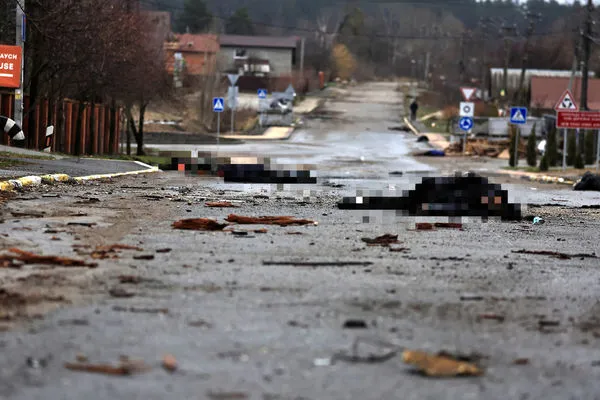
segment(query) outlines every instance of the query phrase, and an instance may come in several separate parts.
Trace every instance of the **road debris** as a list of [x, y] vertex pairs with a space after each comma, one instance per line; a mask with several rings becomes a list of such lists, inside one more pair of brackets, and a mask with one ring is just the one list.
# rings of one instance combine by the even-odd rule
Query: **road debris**
[[367, 243], [368, 246], [379, 246], [388, 247], [392, 244], [399, 244], [402, 242], [398, 241], [398, 235], [386, 234], [382, 235], [373, 239], [369, 238], [362, 238], [361, 240], [366, 243]]
[[177, 370], [178, 365], [176, 360], [174, 356], [168, 354], [163, 357], [162, 365], [164, 369], [171, 373]]
[[263, 234], [269, 233], [268, 232], [268, 230], [264, 228], [263, 229], [259, 229], [253, 230], [254, 233]]
[[366, 329], [368, 328], [367, 323], [363, 320], [353, 319], [349, 319], [351, 320], [346, 320], [343, 325], [344, 330], [345, 329]]
[[463, 230], [463, 224], [461, 223], [436, 223], [435, 222], [434, 227], [438, 228], [457, 229]]
[[464, 294], [460, 296], [460, 300], [463, 301], [480, 301], [484, 300], [483, 296], [474, 294]]
[[522, 254], [543, 255], [549, 256], [560, 259], [583, 258], [598, 258], [595, 253], [587, 254], [568, 254], [554, 251], [534, 250], [527, 250], [523, 249], [523, 250], [512, 251], [512, 253]]
[[98, 203], [100, 202], [100, 199], [96, 198], [86, 198], [88, 199], [78, 201], [73, 204], [83, 205], [86, 205]]
[[175, 229], [186, 230], [209, 231], [221, 231], [230, 224], [221, 224], [216, 221], [211, 219], [201, 218], [197, 218], [195, 219], [184, 219], [173, 223], [172, 226]]
[[286, 232], [287, 235], [301, 235], [305, 234], [303, 232], [293, 231], [291, 232]]
[[33, 218], [42, 218], [46, 215], [44, 213], [26, 212], [11, 212], [11, 215], [16, 218], [30, 217]]
[[403, 253], [409, 251], [410, 249], [411, 248], [401, 247], [396, 247], [390, 246], [389, 249], [390, 252], [399, 252]]
[[147, 254], [145, 255], [141, 255], [133, 256], [133, 259], [136, 260], [154, 260], [155, 258], [156, 257], [152, 254]]
[[[90, 255], [93, 259], [114, 259], [118, 258], [118, 250], [124, 250], [143, 251], [143, 249], [136, 246], [127, 245], [121, 244], [112, 244], [114, 245], [100, 246], [96, 247]], [[74, 245], [73, 248], [88, 248], [86, 247], [78, 246]]]
[[239, 206], [227, 201], [221, 201], [217, 202], [206, 202], [205, 205], [206, 207], [217, 208], [239, 208]]
[[513, 359], [513, 364], [516, 365], [528, 365], [530, 362], [531, 361], [527, 358], [518, 358], [514, 360]]
[[505, 316], [497, 314], [489, 313], [485, 314], [482, 314], [478, 315], [477, 319], [478, 321], [485, 320], [495, 320], [499, 322], [504, 322], [505, 320]]
[[113, 297], [118, 298], [131, 298], [135, 296], [135, 293], [131, 292], [128, 291], [122, 288], [113, 288], [109, 290], [109, 294]]
[[268, 216], [252, 217], [242, 216], [231, 214], [226, 218], [226, 222], [241, 224], [258, 224], [277, 225], [281, 226], [300, 225], [318, 225], [318, 222], [306, 219], [294, 219], [294, 217], [288, 216]]
[[188, 326], [192, 327], [205, 328], [209, 329], [213, 327], [214, 326], [210, 323], [202, 319], [197, 319], [199, 320], [190, 321], [188, 322]]
[[125, 284], [138, 284], [142, 282], [142, 278], [138, 276], [130, 275], [120, 275], [118, 278], [120, 283]]
[[434, 225], [430, 223], [416, 223], [415, 228], [415, 230], [419, 231], [420, 230], [434, 230]]
[[459, 361], [445, 354], [441, 355], [435, 355], [420, 351], [413, 351], [407, 350], [402, 353], [402, 358], [405, 363], [416, 367], [418, 371], [429, 377], [447, 377], [470, 376], [479, 376], [484, 373], [479, 367], [472, 363]]
[[168, 314], [170, 309], [166, 308], [148, 308], [130, 307], [114, 306], [112, 311], [123, 312], [141, 313], [156, 314]]
[[313, 364], [316, 366], [330, 366], [332, 363], [332, 359], [330, 358], [316, 358], [318, 359], [314, 359]]
[[157, 248], [156, 253], [169, 253], [173, 250], [170, 248], [163, 248], [162, 249], [158, 249]]
[[249, 398], [247, 394], [242, 392], [208, 392], [206, 396], [212, 400], [242, 400], [247, 399]]
[[94, 222], [70, 222], [66, 224], [69, 226], [75, 226], [92, 227], [98, 224]]
[[77, 362], [79, 363], [65, 363], [64, 367], [69, 370], [81, 372], [96, 373], [117, 376], [128, 376], [137, 373], [141, 373], [149, 371], [152, 368], [148, 366], [142, 361], [135, 361], [124, 359], [116, 366], [108, 364], [93, 364]]
[[533, 222], [532, 220], [533, 225], [544, 224], [545, 222], [545, 220], [540, 217], [534, 217]]
[[313, 261], [315, 262], [289, 261], [263, 261], [262, 265], [269, 266], [286, 266], [309, 267], [317, 267], [324, 266], [322, 267], [332, 266], [336, 267], [349, 266], [369, 266], [373, 264], [372, 262], [345, 261], [323, 262]]
[[14, 264], [14, 260], [20, 261], [26, 264], [36, 264], [55, 265], [67, 267], [82, 267], [95, 268], [99, 265], [96, 263], [90, 263], [80, 260], [57, 256], [45, 256], [37, 255], [33, 253], [21, 250], [17, 248], [10, 248], [7, 252], [18, 254], [14, 256], [10, 255], [0, 255], [0, 262], [4, 265], [10, 259]]
[[552, 327], [556, 327], [560, 326], [560, 321], [548, 320], [540, 320], [539, 319], [538, 324], [540, 328]]

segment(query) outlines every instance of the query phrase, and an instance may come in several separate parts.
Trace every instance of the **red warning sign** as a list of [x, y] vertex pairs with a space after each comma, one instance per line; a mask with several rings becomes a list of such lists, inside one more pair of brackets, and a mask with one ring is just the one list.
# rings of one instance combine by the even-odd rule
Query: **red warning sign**
[[22, 48], [18, 46], [0, 45], [0, 88], [19, 88], [21, 79], [22, 52]]

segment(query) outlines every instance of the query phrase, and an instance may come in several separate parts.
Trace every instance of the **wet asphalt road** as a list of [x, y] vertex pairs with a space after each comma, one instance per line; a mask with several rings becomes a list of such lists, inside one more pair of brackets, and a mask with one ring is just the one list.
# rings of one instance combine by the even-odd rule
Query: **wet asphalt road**
[[[144, 252], [125, 251], [115, 260], [100, 260], [97, 270], [27, 266], [20, 270], [0, 270], [3, 305], [18, 315], [44, 314], [40, 296], [61, 309], [0, 334], [0, 396], [11, 399], [410, 399], [599, 399], [598, 371], [600, 327], [597, 295], [600, 275], [598, 258], [563, 258], [513, 253], [524, 248], [599, 255], [600, 210], [566, 208], [581, 200], [600, 205], [597, 194], [580, 194], [561, 188], [531, 190], [530, 186], [513, 185], [539, 205], [551, 201], [559, 206], [534, 208], [547, 224], [536, 226], [525, 223], [468, 223], [463, 230], [412, 231], [414, 221], [385, 219], [377, 223], [363, 223], [362, 215], [336, 209], [342, 194], [365, 185], [381, 189], [397, 184], [384, 177], [406, 164], [421, 169], [407, 157], [374, 165], [373, 180], [344, 180], [345, 188], [320, 187], [317, 195], [269, 191], [257, 185], [227, 185], [171, 173], [123, 178], [112, 183], [49, 187], [42, 190], [61, 197], [42, 197], [42, 193], [26, 193], [4, 205], [0, 248], [18, 247], [45, 254], [75, 255], [73, 246], [124, 243], [144, 248]], [[486, 371], [482, 378], [428, 379], [414, 374], [398, 357], [381, 363], [351, 363], [334, 360], [335, 352], [348, 351], [358, 337], [372, 344], [358, 349], [361, 356], [390, 347], [480, 354]], [[383, 111], [351, 102], [330, 104], [351, 113], [345, 126], [336, 125], [336, 131], [370, 138], [357, 147], [340, 136], [330, 153], [300, 157], [298, 144], [290, 159], [315, 157], [324, 170], [351, 168], [357, 160], [339, 160], [335, 147], [355, 148], [355, 156], [382, 134], [395, 139], [380, 152], [397, 155], [407, 151], [411, 142], [383, 131], [398, 118], [394, 106]], [[171, 223], [184, 217], [225, 218], [230, 212], [242, 215], [290, 215], [318, 220], [319, 226], [287, 227], [267, 226], [268, 232], [243, 235], [172, 230]], [[116, 363], [121, 355], [144, 360], [154, 368], [145, 373], [124, 377], [72, 372], [62, 366], [81, 354], [93, 362]], [[392, 252], [386, 247], [368, 247], [360, 238], [397, 233], [404, 251]], [[367, 264], [316, 268], [272, 264], [273, 262], [342, 261]], [[379, 84], [358, 88], [355, 93], [380, 92], [379, 98], [394, 100], [393, 91]], [[178, 358], [179, 370], [171, 375], [159, 366], [166, 352]], [[205, 201], [234, 200], [240, 209], [207, 209]], [[343, 329], [346, 319], [364, 320], [365, 329]], [[46, 215], [14, 217], [10, 212], [42, 212]], [[138, 277], [137, 283], [121, 283], [123, 274]], [[75, 221], [98, 223], [91, 227], [67, 225]], [[480, 317], [494, 314], [505, 318], [501, 321]], [[155, 256], [149, 260], [133, 259], [139, 254]], [[525, 365], [513, 364], [518, 357], [529, 360]], [[265, 227], [235, 226], [238, 231]], [[309, 134], [318, 142], [319, 127]], [[28, 366], [27, 357], [43, 363]], [[402, 185], [412, 178], [404, 176], [399, 179]], [[377, 154], [375, 147], [361, 154]], [[321, 136], [329, 135], [323, 123]], [[49, 227], [58, 233], [44, 233]]]

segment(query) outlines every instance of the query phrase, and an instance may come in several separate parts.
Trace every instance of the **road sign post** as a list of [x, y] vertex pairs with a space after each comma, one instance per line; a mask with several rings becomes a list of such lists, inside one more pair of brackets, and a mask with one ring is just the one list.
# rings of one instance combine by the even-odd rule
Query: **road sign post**
[[462, 150], [464, 154], [466, 151], [467, 134], [470, 134], [473, 127], [473, 118], [468, 116], [462, 116], [459, 121], [459, 125], [460, 129], [464, 131], [463, 138], [463, 148]]
[[600, 130], [598, 130], [597, 133], [597, 140], [596, 159], [596, 171], [598, 174], [598, 172], [600, 168]]
[[264, 114], [266, 106], [265, 104], [267, 100], [267, 96], [268, 92], [267, 89], [258, 89], [257, 93], [259, 101], [259, 122], [262, 128], [264, 118]]
[[[515, 145], [514, 166], [517, 167], [519, 158], [519, 146], [520, 126], [526, 124], [527, 120], [527, 116], [528, 112], [526, 107], [512, 107], [510, 111], [510, 123], [516, 126], [515, 141]], [[532, 133], [535, 134], [535, 132]]]
[[221, 114], [224, 110], [224, 98], [220, 98], [216, 97], [218, 98], [213, 98], [213, 112], [215, 112], [218, 114], [217, 125], [217, 146], [219, 146], [220, 142], [220, 116]]
[[567, 151], [567, 129], [563, 129], [563, 154], [562, 167], [563, 173], [566, 169], [566, 165]]

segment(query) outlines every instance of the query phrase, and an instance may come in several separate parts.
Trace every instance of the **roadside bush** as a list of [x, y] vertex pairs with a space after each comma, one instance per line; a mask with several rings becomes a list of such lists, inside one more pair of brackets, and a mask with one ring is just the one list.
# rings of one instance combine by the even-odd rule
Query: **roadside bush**
[[541, 157], [539, 168], [540, 171], [548, 171], [549, 169], [548, 160], [546, 154], [545, 155]]
[[509, 149], [510, 156], [509, 159], [509, 166], [514, 167], [516, 166], [515, 159], [515, 151], [518, 151], [517, 147], [516, 138], [516, 130], [511, 124], [509, 127], [510, 140]]
[[528, 138], [527, 147], [527, 162], [529, 166], [534, 167], [537, 165], [537, 160], [536, 137], [536, 124], [534, 124]]
[[577, 153], [576, 158], [575, 156], [574, 167], [577, 169], [584, 169], [585, 167], [583, 160], [582, 154], [581, 153]]
[[595, 148], [595, 135], [594, 131], [590, 130], [588, 130], [585, 135], [585, 144], [584, 148], [585, 152], [585, 164], [587, 165], [594, 164]]
[[549, 166], [555, 166], [557, 162], [558, 157], [557, 146], [557, 131], [554, 126], [548, 134], [546, 145], [545, 153], [546, 160]]
[[575, 163], [577, 152], [576, 140], [575, 133], [570, 131], [567, 135], [567, 165], [572, 167]]

